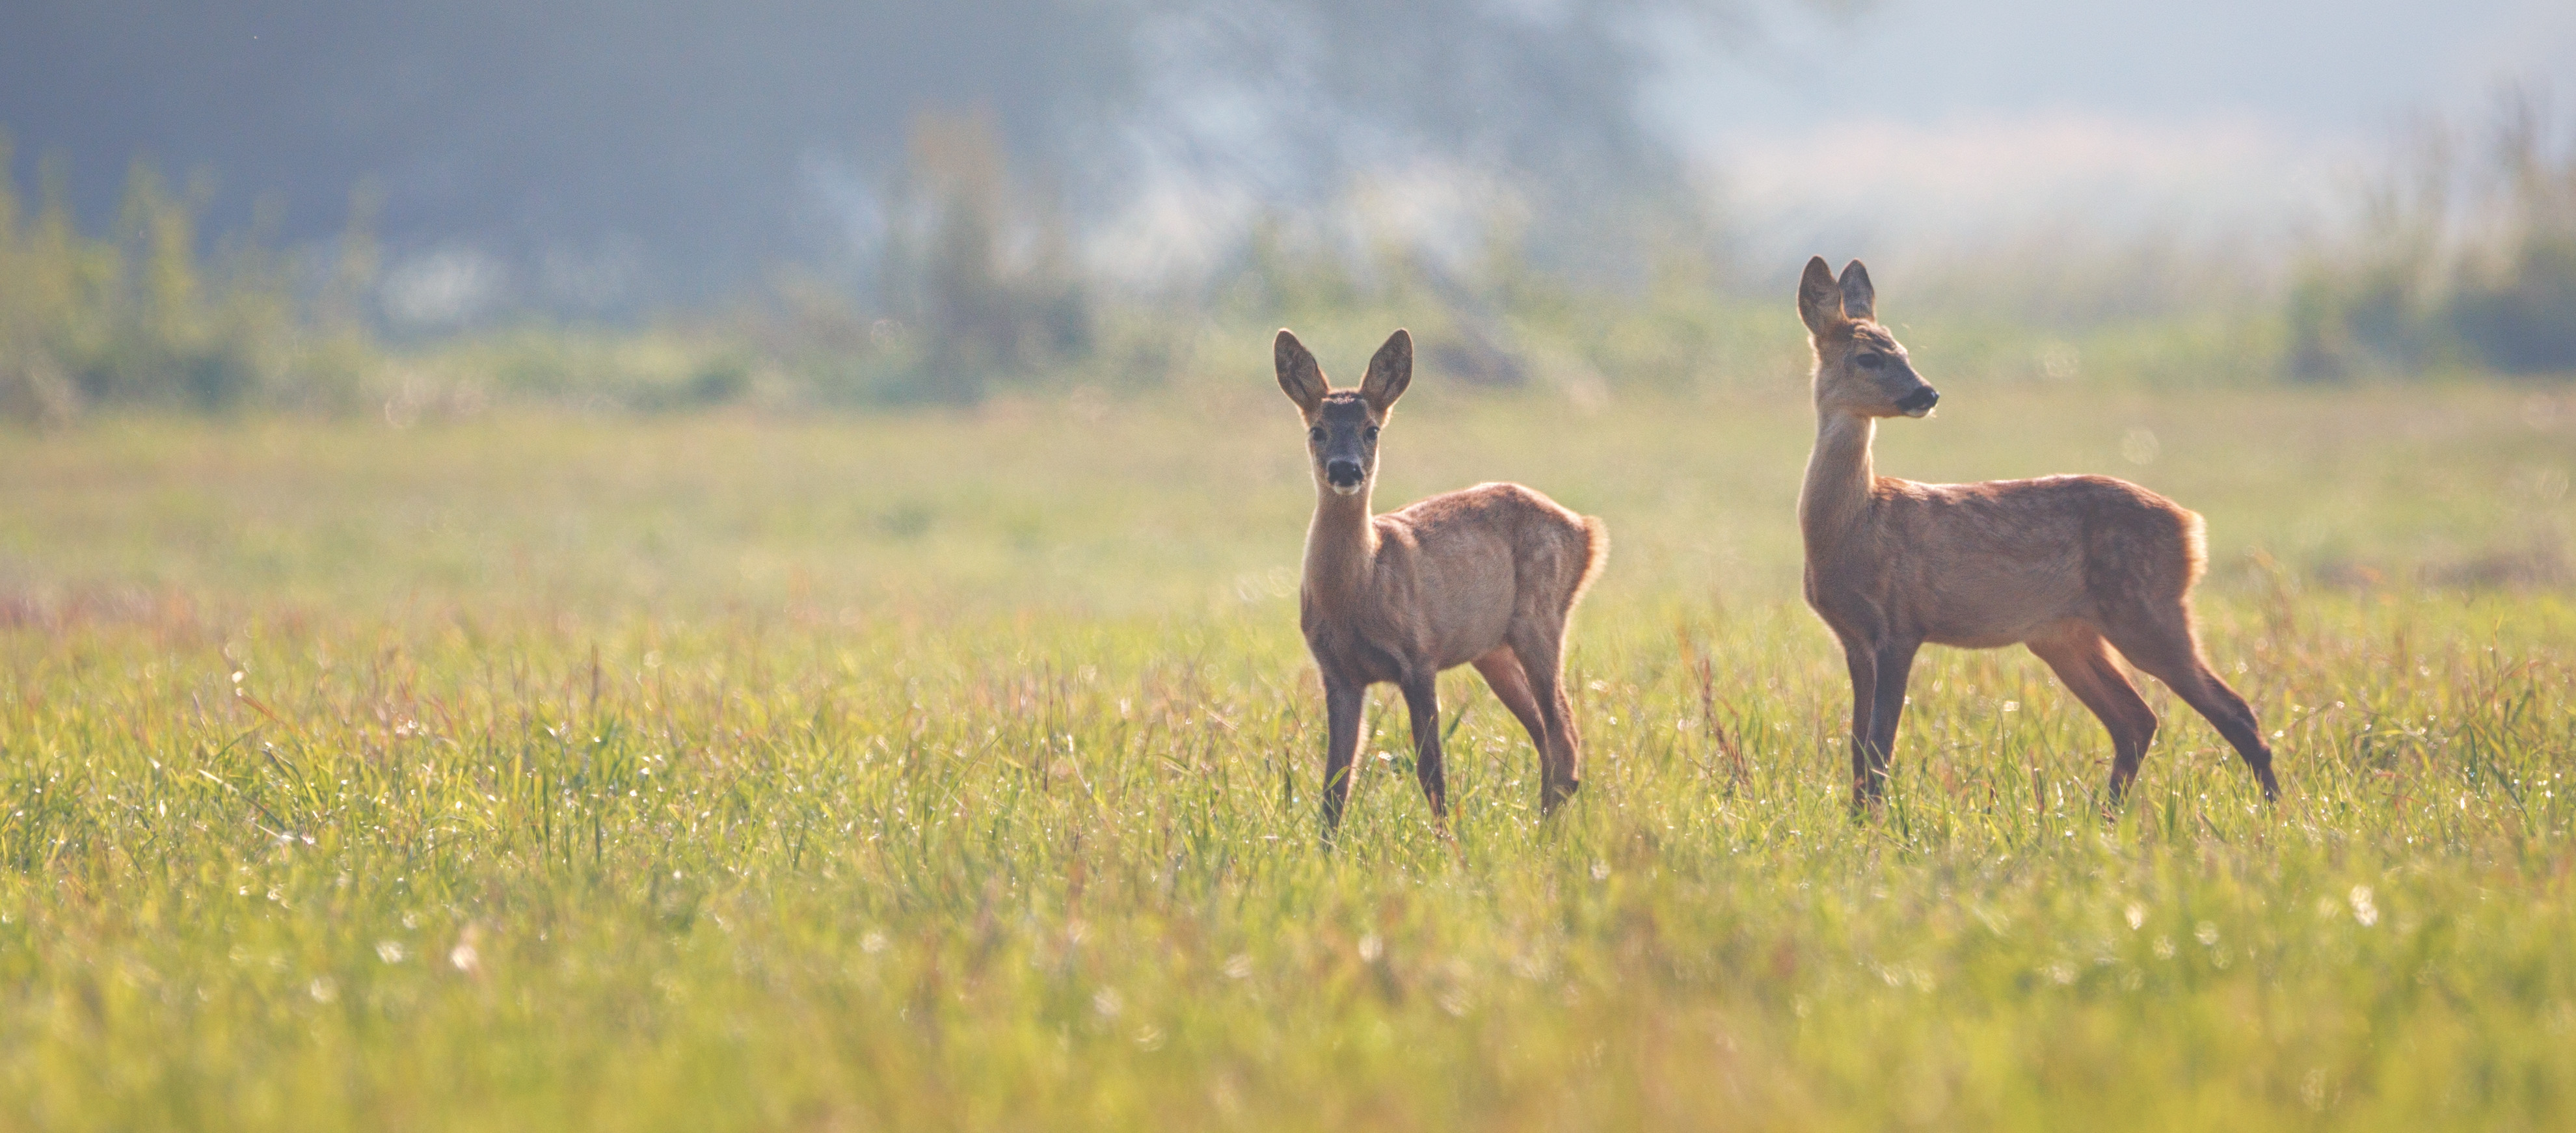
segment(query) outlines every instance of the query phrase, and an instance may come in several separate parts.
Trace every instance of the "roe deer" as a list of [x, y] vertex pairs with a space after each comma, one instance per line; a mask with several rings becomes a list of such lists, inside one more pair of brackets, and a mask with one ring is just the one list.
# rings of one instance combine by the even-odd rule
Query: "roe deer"
[[1530, 735], [1542, 758], [1542, 813], [1552, 813], [1580, 784], [1580, 741], [1562, 685], [1563, 641], [1573, 607], [1605, 562], [1609, 542], [1602, 525], [1518, 484], [1489, 483], [1425, 499], [1394, 513], [1371, 514], [1380, 430], [1412, 377], [1412, 339], [1400, 328], [1376, 351], [1360, 389], [1331, 389], [1314, 356], [1285, 328], [1273, 343], [1277, 381], [1301, 412], [1318, 500], [1305, 543], [1300, 623], [1326, 690], [1329, 735], [1322, 812], [1327, 838], [1337, 826], [1350, 788], [1366, 691], [1375, 682], [1396, 682], [1408, 706], [1418, 779], [1436, 821], [1447, 814], [1436, 677], [1442, 670], [1470, 662]]
[[2115, 805], [2130, 784], [2157, 729], [2158, 719], [2117, 665], [2117, 656], [2161, 680], [2212, 723], [2251, 768], [2267, 800], [2278, 797], [2270, 753], [2248, 704], [2210, 669], [2199, 650], [2188, 593], [2206, 566], [2202, 517], [2132, 483], [2093, 475], [1947, 485], [1875, 477], [1871, 452], [1877, 418], [1928, 415], [1940, 395], [1914, 371], [1904, 348], [1874, 318], [1874, 292], [1863, 264], [1850, 262], [1838, 281], [1820, 256], [1805, 268], [1798, 305], [1816, 356], [1812, 386], [1819, 427], [1798, 504], [1805, 551], [1805, 596], [1844, 648], [1854, 695], [1851, 750], [1855, 811], [1881, 796], [1913, 658], [1924, 641], [1973, 649], [2023, 644], [2042, 659], [2110, 731], [2116, 751], [2107, 791]]

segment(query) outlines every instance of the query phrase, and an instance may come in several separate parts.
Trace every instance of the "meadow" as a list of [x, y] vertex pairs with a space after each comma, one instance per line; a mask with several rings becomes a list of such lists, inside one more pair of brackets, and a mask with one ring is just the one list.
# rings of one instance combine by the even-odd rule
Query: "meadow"
[[[1322, 699], [1295, 628], [1296, 563], [1311, 495], [1295, 420], [1250, 338], [1231, 383], [1189, 383], [1152, 396], [1048, 395], [912, 413], [626, 415], [512, 407], [453, 418], [100, 417], [63, 430], [0, 432], [0, 1127], [35, 1129], [1084, 1128], [2557, 1129], [2575, 1120], [2576, 790], [2576, 390], [2499, 382], [2184, 390], [1939, 373], [1941, 412], [1882, 431], [1880, 471], [1930, 481], [2096, 470], [2135, 478], [2208, 516], [2214, 565], [2199, 602], [2210, 653], [2276, 734], [2285, 797], [2270, 808], [2209, 726], [2149, 686], [2165, 726], [2128, 807], [2103, 819], [2107, 737], [2026, 653], [1926, 651], [1884, 813], [1847, 814], [1840, 657], [1798, 598], [1794, 495], [1813, 426], [1797, 381], [1607, 399], [1465, 393], [1427, 371], [1388, 431], [1380, 506], [1486, 479], [1522, 479], [1610, 525], [1612, 563], [1577, 619], [1569, 665], [1589, 761], [1575, 804], [1539, 822], [1536, 754], [1471, 673], [1447, 679], [1455, 842], [1436, 837], [1409, 771], [1402, 709], [1378, 692], [1353, 811], [1334, 850], [1316, 839]], [[1311, 340], [1346, 381], [1366, 341]]]

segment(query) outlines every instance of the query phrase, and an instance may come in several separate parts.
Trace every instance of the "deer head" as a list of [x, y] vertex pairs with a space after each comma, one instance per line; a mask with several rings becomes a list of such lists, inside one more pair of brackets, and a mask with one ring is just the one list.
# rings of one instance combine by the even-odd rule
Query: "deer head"
[[1925, 417], [1939, 400], [1939, 393], [1915, 372], [1905, 349], [1874, 319], [1874, 291], [1863, 263], [1851, 260], [1837, 281], [1823, 257], [1814, 257], [1807, 266], [1799, 289], [1799, 311], [1810, 332], [1817, 363], [1813, 386], [1819, 412], [1838, 412], [1864, 417]]
[[1344, 497], [1364, 492], [1373, 480], [1377, 465], [1378, 438], [1393, 405], [1409, 385], [1412, 368], [1412, 342], [1408, 332], [1398, 328], [1371, 360], [1359, 389], [1332, 389], [1313, 355], [1285, 328], [1275, 338], [1274, 357], [1279, 385], [1300, 410], [1306, 429], [1311, 465], [1318, 485]]

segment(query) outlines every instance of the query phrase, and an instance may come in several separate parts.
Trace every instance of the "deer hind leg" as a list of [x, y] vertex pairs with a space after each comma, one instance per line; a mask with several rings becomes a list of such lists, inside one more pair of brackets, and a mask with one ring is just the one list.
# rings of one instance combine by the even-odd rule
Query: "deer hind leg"
[[1444, 759], [1441, 741], [1436, 669], [1405, 678], [1399, 685], [1409, 710], [1417, 777], [1435, 821], [1445, 824], [1447, 818]]
[[1508, 646], [1500, 646], [1471, 662], [1502, 704], [1529, 734], [1535, 748], [1544, 759], [1550, 744], [1544, 717], [1517, 656]]
[[2159, 679], [2209, 721], [2234, 748], [2256, 777], [2266, 800], [2277, 799], [2278, 789], [2272, 766], [2272, 753], [2261, 733], [2259, 722], [2248, 704], [2210, 668], [2200, 653], [2187, 608], [2178, 602], [2169, 608], [2145, 610], [2103, 630], [2111, 643], [2139, 669]]
[[2102, 635], [2086, 626], [2068, 634], [2029, 642], [2027, 647], [2049, 665], [2071, 692], [2096, 716], [2109, 732], [2114, 744], [2114, 761], [2108, 788], [2108, 801], [2116, 807], [2134, 778], [2159, 725], [2156, 715], [2117, 666]]
[[1515, 655], [1544, 728], [1545, 739], [1539, 744], [1542, 764], [1542, 815], [1551, 814], [1579, 788], [1581, 775], [1580, 738], [1563, 685], [1561, 644], [1564, 621], [1544, 625], [1527, 617], [1512, 629], [1508, 648]]

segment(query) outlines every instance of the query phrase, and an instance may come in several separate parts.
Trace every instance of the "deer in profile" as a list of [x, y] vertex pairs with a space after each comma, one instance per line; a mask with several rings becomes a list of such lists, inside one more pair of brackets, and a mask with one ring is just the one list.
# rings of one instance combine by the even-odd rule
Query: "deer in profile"
[[1798, 502], [1805, 552], [1805, 597], [1843, 645], [1854, 697], [1851, 731], [1852, 805], [1856, 811], [1882, 796], [1911, 665], [1923, 642], [1970, 648], [2027, 645], [2107, 727], [2116, 749], [2107, 792], [2115, 806], [2132, 781], [2158, 726], [2157, 717], [2120, 669], [2118, 658], [2159, 679], [2213, 724], [2252, 770], [2267, 800], [2278, 797], [2271, 756], [2252, 709], [2209, 667], [2198, 644], [2188, 593], [2206, 567], [2203, 518], [2136, 484], [2101, 476], [2060, 476], [1963, 484], [1926, 484], [1875, 476], [1871, 451], [1878, 419], [1927, 416], [1940, 396], [1912, 367], [1908, 353], [1874, 316], [1874, 291], [1863, 263], [1852, 261], [1838, 280], [1820, 256], [1807, 264], [1797, 299], [1815, 354], [1813, 390], [1818, 432]]
[[1395, 512], [1374, 515], [1371, 502], [1381, 431], [1412, 377], [1412, 337], [1399, 328], [1376, 353], [1359, 388], [1332, 389], [1312, 354], [1285, 328], [1273, 342], [1277, 381], [1302, 415], [1317, 501], [1306, 539], [1300, 598], [1301, 626], [1325, 688], [1329, 730], [1321, 817], [1327, 838], [1336, 830], [1350, 790], [1367, 689], [1383, 681], [1398, 685], [1409, 711], [1417, 777], [1435, 818], [1445, 825], [1447, 806], [1436, 677], [1445, 669], [1471, 663], [1531, 738], [1541, 756], [1541, 813], [1550, 815], [1580, 786], [1580, 740], [1562, 684], [1563, 645], [1573, 607], [1607, 560], [1608, 540], [1600, 520], [1576, 514], [1521, 484], [1489, 483], [1429, 498]]

